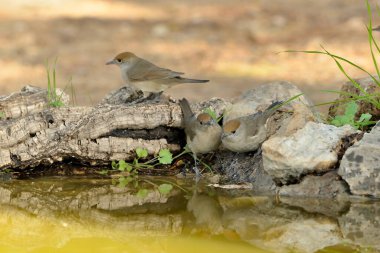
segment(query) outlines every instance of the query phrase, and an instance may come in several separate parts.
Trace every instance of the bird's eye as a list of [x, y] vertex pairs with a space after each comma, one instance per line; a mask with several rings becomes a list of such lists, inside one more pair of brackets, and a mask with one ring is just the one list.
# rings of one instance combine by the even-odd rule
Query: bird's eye
[[122, 60], [120, 59], [115, 60], [120, 63], [121, 63]]
[[230, 132], [233, 134], [235, 134], [236, 133], [236, 129], [235, 131]]

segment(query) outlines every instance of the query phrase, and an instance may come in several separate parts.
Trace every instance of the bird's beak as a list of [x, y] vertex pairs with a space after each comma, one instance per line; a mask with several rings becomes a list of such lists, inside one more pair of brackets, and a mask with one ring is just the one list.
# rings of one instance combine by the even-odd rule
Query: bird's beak
[[108, 65], [115, 64], [115, 60], [113, 59], [111, 60], [107, 62], [106, 61], [106, 65]]

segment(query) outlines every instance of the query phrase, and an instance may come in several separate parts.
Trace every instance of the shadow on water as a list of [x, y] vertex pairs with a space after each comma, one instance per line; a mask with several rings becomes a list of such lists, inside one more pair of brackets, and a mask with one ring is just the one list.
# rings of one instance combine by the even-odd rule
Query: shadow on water
[[0, 183], [0, 252], [186, 252], [333, 252], [380, 252], [380, 202], [360, 201], [280, 198], [272, 196], [254, 196], [247, 190], [222, 190], [200, 185], [195, 189], [191, 186], [193, 182], [176, 181], [189, 191], [176, 189], [166, 196], [152, 190], [145, 198], [137, 197], [135, 189], [115, 187], [109, 179], [66, 179], [47, 178], [34, 180], [16, 180]]

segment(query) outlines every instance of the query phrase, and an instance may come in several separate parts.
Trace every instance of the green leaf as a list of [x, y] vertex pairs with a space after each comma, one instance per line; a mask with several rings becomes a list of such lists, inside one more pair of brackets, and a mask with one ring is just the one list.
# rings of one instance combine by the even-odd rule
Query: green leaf
[[171, 164], [173, 160], [172, 155], [172, 154], [169, 149], [161, 149], [159, 152], [159, 157], [158, 159], [161, 164]]
[[125, 169], [127, 172], [131, 172], [133, 169], [132, 165], [128, 163], [126, 163], [126, 165]]
[[143, 148], [137, 148], [136, 151], [137, 157], [140, 158], [146, 158], [148, 155], [148, 153], [147, 149]]
[[139, 190], [136, 195], [136, 196], [140, 198], [144, 198], [148, 195], [149, 191], [150, 190], [146, 189], [142, 188], [144, 189], [139, 189]]
[[209, 114], [215, 122], [218, 122], [217, 116], [215, 111], [210, 107], [206, 108], [202, 111], [205, 113]]
[[5, 113], [2, 111], [0, 111], [0, 119], [6, 118], [5, 117]]
[[108, 173], [108, 170], [102, 170], [98, 172], [98, 174], [105, 175], [109, 174]]
[[346, 106], [345, 112], [345, 116], [349, 118], [350, 119], [354, 120], [355, 116], [356, 112], [357, 113], [359, 106], [353, 101], [349, 102]]
[[158, 189], [159, 191], [162, 195], [166, 195], [170, 193], [172, 191], [173, 187], [173, 185], [165, 183], [160, 185], [159, 185]]
[[126, 187], [132, 180], [133, 182], [133, 178], [129, 176], [127, 177], [120, 177], [118, 180], [119, 182], [118, 186], [122, 188]]
[[126, 164], [125, 160], [120, 160], [118, 163], [117, 169], [121, 171], [125, 171], [127, 167], [127, 162]]
[[372, 118], [372, 115], [368, 113], [364, 113], [366, 114], [362, 114], [359, 119], [358, 122], [362, 123], [367, 122]]
[[112, 169], [116, 170], [117, 168], [117, 162], [116, 161], [112, 161], [111, 165]]

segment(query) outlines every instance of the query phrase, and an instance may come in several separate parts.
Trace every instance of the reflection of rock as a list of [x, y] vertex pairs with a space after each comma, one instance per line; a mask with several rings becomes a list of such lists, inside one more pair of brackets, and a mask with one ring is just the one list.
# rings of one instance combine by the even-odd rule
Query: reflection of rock
[[321, 176], [309, 175], [304, 177], [300, 183], [291, 185], [284, 186], [280, 188], [279, 193], [282, 196], [307, 197], [314, 198], [312, 197], [323, 198], [335, 198], [342, 195], [347, 195], [348, 187], [346, 183], [340, 179], [336, 172], [329, 172]]
[[352, 203], [349, 212], [342, 216], [338, 219], [341, 230], [344, 237], [353, 243], [359, 245], [366, 247], [375, 248], [380, 250], [380, 203], [378, 202], [372, 203]]
[[349, 137], [357, 132], [350, 126], [346, 126], [339, 128], [334, 126], [321, 123], [308, 122], [305, 127], [299, 130], [295, 133], [286, 137], [273, 137], [262, 144], [264, 170], [278, 182], [284, 184], [297, 182], [302, 175], [313, 173], [321, 173], [332, 169], [338, 163], [338, 156], [342, 148], [342, 139]]
[[[276, 252], [303, 252], [312, 253], [329, 246], [335, 245], [341, 242], [342, 238], [339, 229], [339, 227], [335, 221], [325, 218], [321, 218], [317, 219], [306, 219], [289, 222], [288, 224], [270, 229], [265, 234], [267, 238], [271, 238], [265, 243], [266, 248], [270, 248]], [[282, 249], [278, 248], [280, 244], [284, 247]]]
[[53, 215], [57, 212], [69, 209], [69, 210], [94, 209], [123, 212], [126, 213], [144, 213], [149, 212], [164, 213], [170, 210], [176, 210], [185, 208], [183, 196], [182, 197], [176, 189], [166, 196], [162, 195], [156, 190], [151, 190], [146, 198], [140, 198], [136, 196], [136, 191], [126, 187], [122, 188], [113, 186], [110, 180], [90, 180], [86, 179], [80, 180], [72, 180], [67, 179], [63, 180], [11, 181], [10, 183], [4, 184], [0, 187], [0, 204], [8, 204], [22, 208], [32, 213], [36, 214], [45, 215], [49, 214]]
[[304, 197], [300, 198], [294, 197], [280, 197], [281, 203], [287, 204], [291, 207], [298, 207], [304, 210], [309, 213], [315, 213], [322, 214], [329, 217], [336, 218], [345, 213], [349, 210], [350, 204], [348, 200], [343, 199], [341, 200], [337, 199], [315, 198]]
[[131, 232], [141, 235], [156, 235], [160, 233], [165, 234], [181, 234], [183, 227], [183, 222], [181, 214], [170, 214], [166, 215], [150, 214], [149, 213], [143, 214], [115, 215], [102, 211], [89, 209], [91, 210], [81, 210], [79, 214], [82, 224], [94, 225], [100, 228], [102, 227], [108, 230], [125, 230], [127, 229]]
[[367, 195], [380, 198], [380, 123], [377, 123], [370, 133], [365, 133], [361, 141], [360, 141], [348, 149], [345, 153], [342, 159], [338, 172], [349, 185], [352, 194], [359, 195]]
[[254, 205], [237, 208], [230, 206], [225, 210], [223, 217], [223, 223], [225, 227], [236, 232], [243, 240], [260, 247], [267, 249], [273, 250], [273, 252], [289, 252], [289, 250], [293, 250], [297, 252], [313, 252], [331, 245], [339, 244], [342, 240], [337, 222], [333, 219], [306, 213], [300, 209], [292, 208], [286, 208], [286, 206], [273, 203], [268, 197], [266, 201], [262, 198]]

